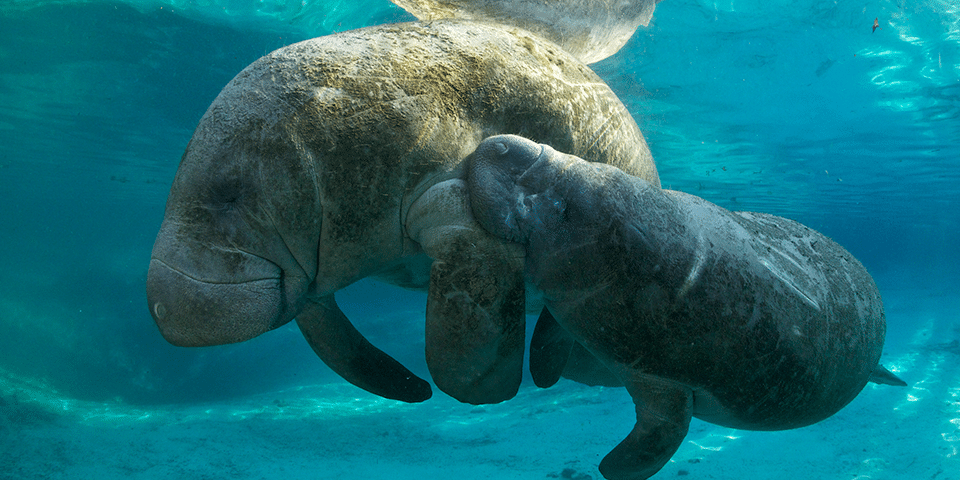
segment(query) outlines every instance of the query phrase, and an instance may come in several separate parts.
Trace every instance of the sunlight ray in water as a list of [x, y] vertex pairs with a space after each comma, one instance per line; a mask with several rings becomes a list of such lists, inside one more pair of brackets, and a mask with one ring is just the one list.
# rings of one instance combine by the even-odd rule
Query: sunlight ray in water
[[722, 450], [724, 448], [721, 446], [709, 446], [703, 445], [697, 442], [692, 441], [688, 442], [692, 444], [702, 450], [713, 452], [718, 452]]
[[707, 435], [703, 436], [691, 435], [692, 438], [688, 438], [685, 443], [694, 445], [701, 454], [705, 452], [719, 452], [727, 448], [742, 437], [737, 430], [722, 427], [710, 426], [706, 428]]
[[[944, 411], [946, 417], [952, 417], [948, 419], [950, 426], [945, 426], [946, 431], [941, 434], [943, 441], [946, 443], [949, 450], [946, 454], [947, 457], [956, 457], [960, 456], [960, 385], [947, 389], [947, 402]], [[960, 376], [949, 383], [952, 385], [960, 384]]]
[[[918, 353], [911, 353], [892, 359], [891, 364], [896, 366], [897, 371], [922, 371], [922, 377], [912, 382], [903, 393], [903, 402], [893, 408], [899, 413], [905, 417], [918, 415], [918, 409], [926, 408], [916, 404], [928, 398], [932, 395], [931, 389], [942, 385], [942, 379], [940, 374], [941, 366], [944, 360], [943, 355], [933, 354], [921, 357]], [[915, 352], [925, 346], [929, 341], [936, 322], [930, 318], [923, 327], [917, 329], [910, 343]]]

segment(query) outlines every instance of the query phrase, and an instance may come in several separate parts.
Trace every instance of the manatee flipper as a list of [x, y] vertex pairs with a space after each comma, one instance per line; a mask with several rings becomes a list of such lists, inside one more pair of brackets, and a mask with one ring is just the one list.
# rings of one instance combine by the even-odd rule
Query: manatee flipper
[[521, 381], [524, 344], [524, 281], [519, 272], [510, 272], [508, 266], [498, 262], [475, 261], [455, 264], [437, 259], [433, 265], [426, 309], [426, 361], [434, 381], [440, 389], [460, 401], [473, 404], [499, 403], [516, 395]]
[[529, 362], [531, 375], [534, 382], [539, 388], [548, 388], [554, 385], [561, 377], [591, 386], [623, 387], [623, 382], [598, 359], [571, 336], [555, 319], [548, 309], [544, 308], [536, 324], [530, 345], [530, 357]]
[[554, 385], [560, 378], [567, 364], [572, 349], [576, 342], [559, 324], [547, 309], [543, 308], [536, 324], [530, 344], [529, 368], [534, 383], [541, 388], [548, 388]]
[[869, 382], [886, 385], [897, 386], [907, 386], [907, 383], [881, 365], [878, 364], [869, 377]]
[[525, 301], [522, 247], [498, 239], [480, 227], [471, 215], [465, 181], [447, 180], [432, 187], [412, 204], [406, 220], [407, 233], [434, 261], [431, 271], [426, 314], [426, 361], [434, 381], [441, 390], [462, 402], [474, 404], [497, 403], [511, 398], [517, 393], [522, 377], [524, 347]]
[[421, 402], [430, 398], [432, 394], [429, 383], [415, 375], [394, 359], [371, 344], [354, 327], [335, 302], [333, 294], [316, 300], [308, 301], [302, 312], [296, 318], [297, 324], [311, 347], [321, 360], [335, 372], [349, 382], [373, 394], [387, 398], [407, 402]]
[[630, 434], [601, 461], [599, 470], [607, 480], [644, 480], [657, 473], [669, 460], [679, 447], [687, 433], [692, 414], [693, 395], [689, 388], [652, 378], [642, 378], [624, 381], [636, 407], [637, 422]]

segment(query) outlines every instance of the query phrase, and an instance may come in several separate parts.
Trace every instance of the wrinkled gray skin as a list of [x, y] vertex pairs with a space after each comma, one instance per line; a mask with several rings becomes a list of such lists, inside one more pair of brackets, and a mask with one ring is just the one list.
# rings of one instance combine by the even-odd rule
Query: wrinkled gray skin
[[409, 288], [427, 288], [426, 361], [437, 386], [461, 402], [494, 403], [513, 397], [521, 381], [525, 308], [522, 248], [483, 231], [471, 217], [463, 161], [487, 135], [511, 132], [551, 144], [593, 161], [609, 163], [657, 184], [658, 179], [649, 151], [634, 121], [619, 100], [593, 72], [562, 49], [522, 30], [462, 21], [439, 21], [379, 26], [314, 39], [280, 49], [251, 64], [225, 87], [200, 121], [178, 168], [152, 255], [147, 281], [148, 306], [163, 336], [174, 345], [199, 346], [245, 341], [295, 319], [307, 340], [323, 361], [347, 380], [380, 396], [412, 402], [430, 398], [431, 386], [365, 340], [335, 304], [334, 292], [369, 275]]
[[878, 290], [863, 266], [840, 246], [824, 236], [791, 220], [759, 213], [730, 212], [697, 197], [661, 188], [609, 166], [592, 164], [519, 137], [501, 136], [485, 140], [475, 153], [468, 182], [474, 213], [479, 223], [499, 237], [524, 245], [526, 253], [525, 278], [542, 293], [545, 305], [560, 326], [602, 362], [624, 384], [636, 403], [637, 424], [630, 435], [600, 463], [600, 471], [609, 479], [645, 479], [659, 471], [681, 444], [692, 416], [723, 426], [754, 430], [781, 430], [809, 425], [833, 415], [856, 396], [867, 382], [903, 384], [878, 364], [885, 333], [884, 313]]

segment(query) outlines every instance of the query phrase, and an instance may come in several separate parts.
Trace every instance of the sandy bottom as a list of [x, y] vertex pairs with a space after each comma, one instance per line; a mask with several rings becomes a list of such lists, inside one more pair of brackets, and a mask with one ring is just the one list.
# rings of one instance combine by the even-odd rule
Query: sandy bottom
[[[592, 388], [565, 381], [547, 391], [524, 386], [517, 398], [503, 404], [480, 407], [462, 405], [439, 393], [423, 404], [411, 405], [375, 398], [345, 383], [304, 387], [222, 403], [144, 408], [72, 401], [45, 395], [41, 391], [5, 378], [0, 413], [0, 479], [94, 479], [410, 479], [433, 478], [482, 479], [599, 479], [598, 462], [631, 429], [633, 407], [623, 389]], [[667, 466], [653, 478], [752, 479], [960, 479], [960, 347], [931, 339], [932, 324], [917, 332], [912, 353], [885, 356], [884, 362], [911, 382], [910, 388], [869, 385], [853, 403], [830, 419], [810, 427], [784, 432], [751, 432], [721, 428], [695, 420], [686, 441]]]
[[[343, 382], [298, 387], [209, 404], [196, 403], [150, 407], [70, 400], [27, 380], [13, 378], [0, 372], [0, 479], [392, 479], [542, 479], [599, 480], [598, 463], [632, 429], [634, 408], [624, 389], [589, 387], [564, 380], [548, 390], [524, 385], [516, 398], [498, 405], [478, 407], [458, 403], [435, 389], [433, 399], [414, 405], [381, 399]], [[851, 404], [830, 419], [809, 427], [783, 432], [755, 432], [727, 429], [694, 420], [684, 444], [655, 479], [889, 479], [960, 480], [960, 315], [960, 303], [950, 291], [930, 293], [893, 289], [899, 294], [887, 299], [888, 336], [882, 363], [911, 384], [905, 388], [869, 384]], [[390, 300], [385, 310], [399, 312], [402, 305]], [[423, 311], [399, 314], [422, 318]], [[386, 318], [388, 325], [398, 324], [398, 319]]]

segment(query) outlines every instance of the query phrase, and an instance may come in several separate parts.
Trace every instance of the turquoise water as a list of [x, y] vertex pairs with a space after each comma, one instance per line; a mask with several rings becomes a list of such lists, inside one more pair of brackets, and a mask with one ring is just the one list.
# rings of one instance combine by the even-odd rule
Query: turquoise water
[[[539, 391], [527, 380], [516, 399], [486, 408], [461, 405], [438, 392], [424, 405], [407, 405], [379, 399], [340, 381], [318, 360], [292, 324], [242, 344], [196, 349], [174, 348], [161, 338], [146, 309], [144, 286], [149, 256], [175, 169], [196, 123], [221, 88], [247, 64], [284, 44], [363, 26], [413, 20], [386, 0], [306, 2], [261, 1], [7, 1], [0, 4], [0, 478], [434, 478], [601, 478], [595, 466], [631, 427], [633, 407], [623, 391], [565, 383]], [[685, 445], [657, 478], [960, 478], [960, 253], [960, 5], [955, 0], [834, 2], [663, 0], [648, 27], [641, 27], [621, 52], [592, 66], [629, 108], [650, 144], [664, 186], [695, 194], [732, 210], [762, 211], [792, 218], [835, 238], [863, 262], [878, 283], [886, 305], [889, 333], [882, 361], [911, 385], [905, 389], [869, 385], [853, 404], [823, 423], [791, 432], [741, 432], [695, 422]], [[366, 280], [337, 295], [345, 312], [371, 340], [427, 379], [423, 356], [423, 296]]]

